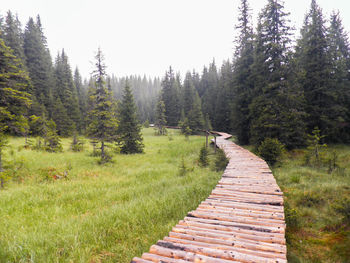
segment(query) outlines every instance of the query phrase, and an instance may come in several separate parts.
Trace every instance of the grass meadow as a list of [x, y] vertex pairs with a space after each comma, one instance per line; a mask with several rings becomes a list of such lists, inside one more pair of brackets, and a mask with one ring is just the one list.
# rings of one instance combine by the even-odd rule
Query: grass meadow
[[[87, 149], [83, 152], [75, 153], [69, 150], [70, 139], [63, 139], [64, 153], [50, 153], [23, 149], [24, 138], [10, 138], [10, 145], [5, 152], [6, 163], [13, 163], [14, 178], [6, 184], [5, 190], [0, 190], [0, 262], [129, 262], [133, 256], [139, 256], [158, 240], [167, 234], [174, 225], [208, 196], [220, 177], [221, 172], [214, 172], [209, 168], [201, 168], [196, 164], [200, 148], [205, 141], [205, 137], [191, 136], [188, 141], [176, 131], [169, 130], [172, 136], [154, 136], [154, 130], [149, 128], [143, 130], [145, 147], [145, 154], [129, 155], [114, 154], [113, 163], [102, 166], [97, 165], [98, 157], [91, 157], [92, 148], [86, 143]], [[188, 169], [186, 176], [179, 176], [179, 170], [183, 158]], [[53, 179], [57, 175], [63, 179]]]

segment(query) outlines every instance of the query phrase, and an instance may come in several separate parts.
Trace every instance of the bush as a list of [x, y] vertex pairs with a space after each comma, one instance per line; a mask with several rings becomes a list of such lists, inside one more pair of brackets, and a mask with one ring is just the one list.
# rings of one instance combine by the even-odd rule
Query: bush
[[216, 155], [215, 161], [215, 165], [214, 167], [215, 171], [221, 171], [225, 170], [226, 166], [228, 165], [229, 161], [226, 156], [223, 150], [219, 149], [218, 148]]
[[208, 148], [207, 150], [205, 143], [200, 150], [199, 159], [198, 158], [199, 166], [203, 167], [207, 167], [209, 165], [208, 152]]
[[336, 212], [337, 212], [343, 216], [343, 219], [344, 223], [349, 224], [350, 224], [350, 198], [347, 198], [338, 203], [335, 207]]
[[264, 159], [268, 164], [272, 166], [273, 165], [278, 161], [279, 161], [284, 151], [284, 146], [278, 139], [274, 138], [265, 138], [265, 139], [260, 145], [257, 150], [258, 155]]

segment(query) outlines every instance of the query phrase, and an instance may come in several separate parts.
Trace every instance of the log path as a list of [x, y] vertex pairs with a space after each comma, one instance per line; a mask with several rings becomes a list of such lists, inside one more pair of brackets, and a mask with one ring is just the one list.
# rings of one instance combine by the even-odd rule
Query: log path
[[229, 163], [216, 187], [207, 199], [201, 203], [195, 211], [190, 211], [187, 216], [174, 227], [168, 236], [151, 247], [149, 253], [144, 253], [141, 258], [134, 257], [131, 263], [150, 263], [154, 262], [171, 263], [183, 263], [187, 262], [208, 263], [259, 262], [287, 262], [286, 255], [285, 228], [283, 200], [283, 194], [277, 184], [273, 175], [266, 162], [250, 152], [228, 140], [232, 135], [218, 132], [219, 136], [216, 141], [217, 146], [223, 150], [229, 159]]

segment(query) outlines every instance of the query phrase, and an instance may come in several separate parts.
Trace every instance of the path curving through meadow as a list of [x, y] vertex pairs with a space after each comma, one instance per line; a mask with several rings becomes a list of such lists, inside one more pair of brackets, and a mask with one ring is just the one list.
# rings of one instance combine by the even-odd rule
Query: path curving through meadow
[[206, 200], [201, 203], [195, 211], [190, 211], [185, 218], [178, 223], [168, 235], [151, 247], [149, 252], [143, 254], [141, 258], [134, 257], [131, 263], [150, 263], [154, 262], [171, 263], [181, 263], [190, 262], [205, 263], [260, 262], [287, 262], [286, 253], [285, 228], [283, 200], [283, 194], [278, 186], [272, 173], [266, 162], [247, 150], [228, 140], [232, 135], [225, 133], [217, 132], [218, 136], [215, 144], [225, 152], [229, 162], [218, 184]]

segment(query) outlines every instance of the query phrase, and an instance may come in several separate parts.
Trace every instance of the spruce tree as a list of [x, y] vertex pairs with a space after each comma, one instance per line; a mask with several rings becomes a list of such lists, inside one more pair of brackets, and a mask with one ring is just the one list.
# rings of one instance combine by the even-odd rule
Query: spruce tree
[[330, 57], [327, 51], [328, 49], [327, 34], [325, 26], [325, 22], [321, 8], [317, 4], [315, 0], [312, 0], [311, 7], [305, 17], [304, 24], [301, 30], [301, 36], [297, 43], [296, 52], [296, 66], [298, 69], [298, 83], [302, 88], [304, 93], [307, 116], [307, 126], [309, 134], [315, 127], [319, 127], [323, 133], [332, 125], [331, 116], [332, 112], [328, 109], [332, 108], [334, 101], [331, 94], [329, 94], [330, 89], [329, 85], [331, 69]]
[[291, 148], [303, 145], [305, 141], [305, 137], [304, 122], [302, 118], [302, 109], [299, 104], [295, 101], [296, 97], [293, 93], [288, 81], [290, 77], [289, 73], [290, 61], [291, 29], [289, 25], [288, 14], [284, 10], [284, 8], [280, 0], [269, 0], [267, 5], [262, 11], [260, 15], [258, 24], [253, 68], [254, 88], [253, 94], [254, 98], [249, 106], [250, 116], [251, 121], [250, 124], [251, 143], [258, 145], [266, 138], [277, 138], [288, 147]]
[[232, 119], [232, 112], [234, 96], [235, 96], [232, 85], [232, 76], [233, 74], [232, 69], [232, 65], [228, 60], [222, 65], [221, 72], [218, 87], [216, 100], [215, 105], [215, 123], [216, 129], [219, 129], [221, 131], [230, 132], [232, 127], [231, 123]]
[[75, 88], [77, 92], [78, 102], [79, 106], [80, 118], [80, 123], [78, 123], [77, 128], [80, 132], [84, 131], [86, 127], [85, 126], [86, 117], [87, 105], [87, 91], [83, 83], [82, 78], [78, 69], [77, 67], [74, 72], [73, 80], [74, 82]]
[[159, 98], [157, 105], [156, 111], [155, 124], [157, 131], [158, 135], [165, 135], [166, 133], [166, 127], [165, 129], [166, 124], [165, 107], [164, 102]]
[[350, 46], [348, 41], [348, 37], [343, 27], [341, 18], [338, 13], [333, 12], [330, 19], [330, 25], [327, 31], [328, 37], [328, 51], [330, 58], [330, 65], [331, 69], [329, 86], [327, 92], [330, 101], [328, 101], [329, 121], [327, 128], [324, 132], [327, 136], [327, 140], [333, 142], [350, 142], [350, 88], [349, 90], [350, 82], [350, 74], [349, 70], [350, 66]]
[[142, 142], [143, 140], [141, 132], [141, 126], [137, 117], [137, 111], [131, 89], [127, 82], [123, 94], [122, 100], [120, 106], [120, 113], [119, 111], [120, 121], [118, 131], [119, 138], [121, 145], [121, 153], [126, 154], [142, 153], [144, 146]]
[[114, 103], [111, 92], [107, 89], [105, 81], [106, 75], [106, 67], [104, 63], [104, 57], [101, 50], [99, 48], [95, 58], [96, 62], [95, 63], [96, 70], [93, 72], [94, 84], [91, 88], [91, 109], [89, 113], [89, 123], [87, 132], [89, 137], [94, 140], [100, 141], [101, 145], [101, 163], [107, 162], [109, 158], [106, 154], [105, 147], [106, 142], [112, 142], [116, 140], [117, 130], [118, 124], [115, 112], [115, 108]]
[[[56, 114], [52, 116], [57, 125], [57, 128], [60, 134], [65, 136], [72, 135], [73, 131], [73, 127], [79, 126], [81, 122], [81, 116], [79, 107], [78, 96], [76, 88], [74, 84], [72, 73], [68, 62], [68, 58], [63, 49], [61, 53], [62, 54], [58, 54], [55, 62], [54, 69], [55, 86], [53, 92], [54, 99], [61, 102], [63, 106], [69, 115], [65, 116], [62, 115], [60, 116]], [[65, 121], [64, 128], [62, 125]], [[57, 103], [53, 105], [57, 107]]]
[[179, 98], [180, 91], [180, 85], [179, 81], [175, 78], [174, 73], [171, 67], [170, 66], [169, 71], [167, 71], [164, 78], [162, 82], [162, 94], [161, 92], [162, 100], [165, 105], [165, 111], [167, 124], [170, 126], [177, 126], [180, 119], [181, 108], [180, 105], [180, 96]]
[[[52, 112], [52, 90], [54, 83], [53, 84], [52, 67], [52, 62], [51, 58], [43, 32], [39, 16], [35, 24], [33, 18], [30, 18], [26, 26], [24, 33], [24, 43], [23, 47], [26, 61], [25, 62], [28, 70], [29, 76], [32, 82], [33, 88], [32, 95], [36, 100], [39, 104], [43, 105], [50, 115]], [[40, 116], [42, 112], [33, 112], [33, 108], [31, 112], [39, 116]]]
[[4, 30], [3, 28], [4, 38], [5, 44], [13, 50], [13, 54], [24, 63], [25, 61], [23, 45], [23, 35], [20, 21], [19, 21], [18, 17], [13, 15], [11, 11], [8, 11], [5, 19]]
[[[27, 127], [27, 122], [25, 118], [26, 114], [31, 102], [29, 93], [27, 91], [30, 86], [30, 82], [28, 76], [24, 70], [23, 72], [23, 65], [15, 56], [10, 48], [6, 46], [0, 30], [0, 173], [3, 173], [2, 156], [2, 151], [6, 144], [6, 139], [4, 133], [7, 131], [17, 132], [17, 134], [21, 134], [23, 130]], [[1, 185], [3, 186], [3, 181], [1, 181]]]
[[249, 143], [250, 137], [250, 129], [249, 106], [252, 100], [252, 93], [254, 88], [254, 84], [252, 80], [252, 75], [251, 68], [254, 60], [253, 29], [251, 23], [251, 10], [247, 0], [241, 0], [241, 4], [239, 8], [239, 13], [238, 22], [236, 29], [239, 33], [235, 41], [236, 44], [235, 57], [233, 64], [233, 73], [232, 82], [234, 98], [233, 99], [231, 122], [231, 126], [237, 137], [238, 143], [245, 145]]

